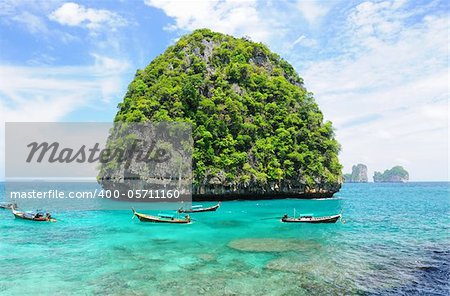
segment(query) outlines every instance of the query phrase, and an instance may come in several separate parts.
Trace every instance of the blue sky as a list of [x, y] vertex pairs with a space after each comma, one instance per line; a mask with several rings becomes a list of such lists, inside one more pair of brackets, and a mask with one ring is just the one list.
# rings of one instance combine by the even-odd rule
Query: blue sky
[[306, 87], [313, 92], [326, 118], [334, 123], [338, 139], [343, 147], [340, 158], [347, 172], [353, 164], [362, 163], [368, 164], [370, 177], [374, 171], [401, 165], [408, 169], [412, 180], [448, 180], [448, 138], [449, 134], [448, 75], [448, 17], [449, 5], [444, 1], [240, 1], [219, 0], [203, 1], [170, 1], [148, 0], [118, 1], [18, 1], [0, 0], [0, 121], [111, 121], [136, 70], [144, 67], [180, 36], [198, 28], [208, 27], [213, 30], [238, 36], [249, 36], [252, 40], [263, 42], [291, 63], [305, 80]]

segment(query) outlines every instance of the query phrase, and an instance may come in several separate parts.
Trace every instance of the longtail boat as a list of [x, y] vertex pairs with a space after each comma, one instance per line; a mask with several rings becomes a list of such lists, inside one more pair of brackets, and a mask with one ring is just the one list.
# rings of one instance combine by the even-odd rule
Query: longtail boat
[[56, 222], [56, 219], [52, 218], [50, 214], [49, 213], [37, 212], [27, 212], [17, 211], [13, 208], [12, 207], [12, 212], [16, 218], [27, 220], [42, 222]]
[[0, 202], [0, 208], [3, 209], [12, 209], [17, 207], [17, 204], [13, 203], [2, 202], [1, 204]]
[[133, 218], [136, 216], [142, 222], [165, 223], [186, 224], [191, 222], [189, 215], [186, 215], [184, 219], [176, 218], [171, 215], [160, 215], [156, 216], [144, 214], [136, 212], [133, 207], [132, 212], [133, 210]]
[[335, 223], [342, 217], [341, 213], [336, 215], [319, 217], [307, 216], [300, 216], [296, 218], [294, 217], [289, 217], [285, 214], [281, 219], [282, 222], [291, 223]]
[[215, 211], [219, 208], [221, 203], [219, 201], [219, 203], [213, 206], [204, 208], [202, 205], [197, 205], [193, 206], [189, 209], [185, 209], [181, 208], [177, 211], [180, 213], [193, 213], [206, 212]]

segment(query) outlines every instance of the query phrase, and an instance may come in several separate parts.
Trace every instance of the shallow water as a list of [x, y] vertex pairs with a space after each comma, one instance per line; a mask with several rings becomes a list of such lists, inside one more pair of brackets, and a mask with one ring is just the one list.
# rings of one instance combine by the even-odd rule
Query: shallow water
[[[142, 223], [132, 217], [131, 211], [54, 212], [58, 223], [36, 223], [14, 219], [10, 211], [0, 211], [0, 294], [7, 295], [26, 293], [60, 295], [316, 295], [352, 294], [367, 295], [424, 295], [447, 295], [450, 269], [449, 206], [449, 183], [410, 183], [406, 184], [346, 184], [333, 200], [284, 200], [224, 202], [217, 212], [192, 215], [195, 221], [188, 225], [165, 225]], [[294, 207], [298, 214], [330, 215], [343, 211], [345, 223], [327, 224], [283, 224], [278, 219], [285, 213], [292, 215]]]

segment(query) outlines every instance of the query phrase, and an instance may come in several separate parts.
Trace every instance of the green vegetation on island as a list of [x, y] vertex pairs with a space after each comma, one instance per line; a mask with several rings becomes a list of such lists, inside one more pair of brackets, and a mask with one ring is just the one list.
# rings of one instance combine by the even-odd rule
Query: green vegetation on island
[[349, 183], [367, 183], [368, 181], [367, 170], [367, 166], [363, 164], [352, 165], [352, 173], [350, 174], [344, 174], [344, 182]]
[[405, 182], [409, 180], [409, 173], [401, 166], [394, 166], [393, 168], [389, 170], [385, 170], [384, 173], [379, 172], [375, 172], [373, 178], [374, 182], [390, 182], [394, 183], [401, 182]]
[[189, 122], [193, 128], [194, 150], [193, 154], [194, 194], [230, 193], [241, 194], [305, 193], [330, 195], [339, 190], [342, 180], [341, 165], [338, 159], [339, 145], [335, 138], [331, 122], [325, 122], [322, 114], [311, 93], [304, 88], [303, 81], [289, 63], [260, 43], [255, 43], [246, 38], [236, 38], [205, 29], [201, 29], [182, 37], [142, 70], [138, 70], [134, 79], [129, 86], [123, 102], [119, 104], [115, 121], [138, 122], [154, 121]]

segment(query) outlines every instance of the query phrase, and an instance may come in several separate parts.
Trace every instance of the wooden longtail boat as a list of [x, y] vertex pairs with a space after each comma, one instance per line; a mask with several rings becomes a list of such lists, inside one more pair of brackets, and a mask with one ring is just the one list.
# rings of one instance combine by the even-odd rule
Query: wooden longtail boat
[[49, 213], [37, 212], [28, 212], [16, 211], [13, 207], [12, 212], [16, 218], [27, 220], [42, 222], [56, 222], [56, 219], [52, 218], [50, 214]]
[[184, 219], [175, 218], [175, 217], [167, 215], [163, 215], [157, 216], [150, 215], [139, 213], [132, 209], [134, 217], [135, 215], [142, 222], [164, 223], [165, 223], [186, 224], [191, 222], [189, 215], [186, 215]]
[[17, 204], [13, 203], [0, 203], [0, 208], [3, 209], [12, 209], [17, 207]]
[[219, 208], [221, 203], [219, 201], [219, 203], [213, 206], [204, 208], [203, 207], [202, 205], [192, 206], [191, 209], [185, 209], [181, 208], [177, 211], [180, 213], [193, 213], [206, 212], [215, 211]]
[[300, 216], [296, 218], [294, 217], [289, 217], [285, 214], [281, 219], [282, 222], [291, 223], [334, 223], [338, 221], [342, 216], [341, 214], [337, 214], [337, 215], [318, 217], [308, 216]]

